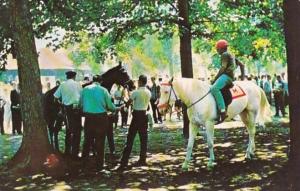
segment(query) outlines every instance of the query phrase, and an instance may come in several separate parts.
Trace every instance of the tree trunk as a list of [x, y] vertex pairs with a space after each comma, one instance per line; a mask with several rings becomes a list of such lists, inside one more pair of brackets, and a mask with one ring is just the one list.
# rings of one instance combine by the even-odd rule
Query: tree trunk
[[179, 17], [182, 19], [179, 27], [180, 35], [180, 49], [181, 69], [182, 77], [191, 78], [193, 78], [192, 54], [191, 39], [191, 27], [189, 21], [189, 5], [188, 0], [179, 0], [178, 3]]
[[[179, 16], [182, 20], [181, 19], [181, 24], [179, 25], [180, 45], [180, 51], [181, 67], [181, 71], [182, 77], [191, 78], [193, 78], [193, 72], [192, 57], [191, 36], [191, 27], [189, 21], [189, 5], [188, 0], [179, 0], [178, 3]], [[188, 119], [186, 107], [184, 107], [183, 112], [183, 119], [184, 123], [183, 128], [183, 134], [185, 138], [189, 138], [189, 121]]]
[[38, 62], [38, 57], [35, 44], [28, 0], [11, 0], [13, 32], [13, 38], [16, 46], [17, 54], [18, 73], [20, 84], [20, 88], [21, 106], [23, 126], [23, 137], [21, 147], [9, 163], [9, 165], [15, 170], [19, 172], [32, 173], [41, 171], [47, 155], [50, 153], [50, 146], [47, 134], [47, 130], [42, 111], [42, 90], [40, 78], [40, 72]]
[[300, 56], [299, 52], [300, 42], [300, 23], [298, 22], [298, 18], [300, 14], [300, 2], [297, 0], [284, 0], [284, 11], [285, 27], [284, 25], [286, 42], [287, 53], [288, 75], [289, 88], [290, 118], [290, 138], [291, 140], [290, 145], [289, 162], [290, 178], [292, 182], [292, 190], [300, 190], [300, 178], [299, 174], [300, 170], [300, 137], [299, 139], [300, 131], [300, 120], [299, 116], [300, 110], [300, 93], [299, 89], [300, 79]]

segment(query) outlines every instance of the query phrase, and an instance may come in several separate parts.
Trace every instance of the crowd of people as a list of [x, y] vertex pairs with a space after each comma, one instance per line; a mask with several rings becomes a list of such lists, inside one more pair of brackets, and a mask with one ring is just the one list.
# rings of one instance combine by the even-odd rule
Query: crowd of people
[[[157, 107], [160, 96], [160, 89], [161, 77], [157, 81], [155, 77], [151, 77], [151, 83], [148, 83], [147, 77], [143, 75], [139, 76], [138, 82], [138, 88], [132, 92], [129, 92], [126, 87], [118, 85], [110, 92], [101, 86], [102, 81], [101, 76], [95, 75], [92, 79], [85, 77], [83, 82], [76, 81], [76, 72], [70, 71], [66, 73], [66, 81], [61, 84], [57, 81], [54, 96], [63, 109], [65, 116], [65, 122], [60, 124], [65, 126], [66, 130], [65, 135], [65, 149], [64, 153], [75, 160], [85, 159], [89, 157], [91, 152], [96, 156], [97, 169], [101, 170], [104, 166], [104, 161], [105, 139], [108, 138], [111, 154], [114, 154], [113, 125], [117, 127], [119, 123], [121, 128], [128, 126], [129, 116], [131, 116], [131, 122], [128, 129], [127, 139], [118, 170], [123, 170], [127, 168], [130, 155], [135, 137], [138, 132], [140, 141], [140, 157], [137, 165], [147, 165], [146, 161], [148, 133], [148, 127], [152, 128], [154, 123], [158, 124], [163, 122], [163, 117], [159, 112]], [[275, 74], [272, 78], [270, 75], [252, 76], [254, 75], [246, 76], [246, 80], [252, 81], [263, 89], [270, 104], [275, 106], [276, 113], [275, 117], [286, 116], [285, 108], [288, 103], [288, 86], [283, 72], [280, 76]], [[17, 83], [12, 83], [11, 87], [2, 85], [3, 93], [0, 98], [0, 126], [1, 134], [5, 134], [5, 126], [9, 125], [9, 121], [12, 120], [12, 134], [22, 134], [22, 123], [20, 105], [20, 91]], [[80, 147], [82, 128], [84, 133], [84, 137], [82, 153]], [[52, 89], [48, 83], [47, 90]], [[118, 122], [120, 117], [122, 122]]]
[[[101, 86], [102, 81], [101, 76], [97, 75], [93, 76], [92, 82], [88, 82], [88, 85], [82, 85], [76, 81], [76, 72], [70, 71], [66, 73], [67, 80], [61, 84], [55, 92], [54, 96], [61, 104], [66, 116], [65, 154], [76, 160], [85, 159], [89, 157], [92, 150], [96, 157], [97, 170], [103, 169], [104, 163], [104, 156], [105, 140], [111, 129], [111, 118], [116, 126], [120, 111], [121, 115], [121, 127], [127, 126], [128, 112], [128, 106], [131, 105], [131, 113], [132, 119], [128, 131], [127, 140], [124, 149], [120, 165], [118, 169], [123, 170], [127, 168], [130, 155], [135, 137], [138, 132], [141, 145], [140, 158], [137, 165], [146, 165], [146, 160], [148, 133], [148, 119], [147, 112], [149, 109], [151, 99], [156, 109], [152, 111], [157, 113], [158, 119], [155, 123], [162, 122], [157, 107], [159, 96], [159, 90], [155, 84], [155, 79], [152, 77], [152, 86], [147, 88], [147, 77], [143, 75], [139, 76], [138, 83], [138, 88], [130, 93], [124, 88], [117, 86], [112, 95], [108, 90]], [[79, 158], [82, 126], [82, 117], [84, 117], [84, 140], [81, 158]], [[114, 155], [114, 147], [110, 152]], [[109, 143], [114, 140], [108, 140]]]
[[269, 74], [258, 76], [249, 75], [248, 80], [250, 80], [254, 82], [263, 89], [266, 95], [270, 105], [275, 106], [275, 117], [285, 117], [286, 115], [286, 107], [288, 104], [288, 96], [289, 96], [287, 79], [286, 78], [285, 73], [280, 73], [282, 74], [274, 74], [273, 77]]
[[0, 126], [1, 134], [3, 135], [9, 132], [7, 131], [11, 129], [11, 133], [14, 135], [18, 134], [22, 134], [22, 122], [20, 104], [20, 92], [19, 85], [15, 82], [10, 83], [12, 84], [6, 84], [2, 83], [0, 84], [1, 88], [0, 101]]

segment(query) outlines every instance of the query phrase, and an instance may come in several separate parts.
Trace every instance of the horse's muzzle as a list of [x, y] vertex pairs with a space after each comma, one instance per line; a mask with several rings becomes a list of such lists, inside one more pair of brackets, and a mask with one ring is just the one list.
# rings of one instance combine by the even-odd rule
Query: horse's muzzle
[[159, 111], [161, 114], [165, 114], [168, 110], [169, 106], [166, 102], [165, 104], [159, 104], [157, 107]]

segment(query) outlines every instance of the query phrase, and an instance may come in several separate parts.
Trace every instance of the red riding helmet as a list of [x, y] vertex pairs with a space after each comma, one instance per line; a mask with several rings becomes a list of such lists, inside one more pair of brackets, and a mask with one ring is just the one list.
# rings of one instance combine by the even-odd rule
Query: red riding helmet
[[217, 49], [223, 49], [228, 47], [228, 42], [227, 41], [222, 39], [222, 40], [217, 41], [216, 46]]

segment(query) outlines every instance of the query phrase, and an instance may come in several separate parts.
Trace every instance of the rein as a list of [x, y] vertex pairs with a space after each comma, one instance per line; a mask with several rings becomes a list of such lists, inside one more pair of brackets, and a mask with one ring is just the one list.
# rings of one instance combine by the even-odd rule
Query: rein
[[[176, 101], [179, 100], [177, 95], [173, 87], [172, 83], [168, 83], [170, 84], [162, 84], [160, 85], [171, 86], [171, 89], [169, 95], [168, 102], [166, 104], [162, 104], [161, 107], [166, 106], [166, 107], [170, 107], [170, 106], [169, 102], [170, 104], [171, 93], [174, 92], [175, 97]], [[192, 107], [196, 104], [198, 103], [206, 97], [211, 91], [210, 89], [206, 94], [194, 102], [188, 106], [187, 107], [186, 109], [188, 109]]]

